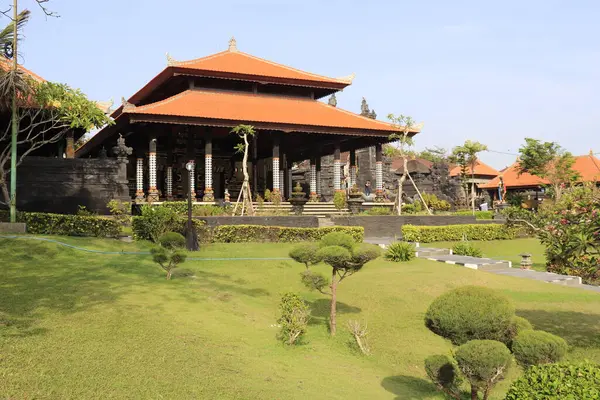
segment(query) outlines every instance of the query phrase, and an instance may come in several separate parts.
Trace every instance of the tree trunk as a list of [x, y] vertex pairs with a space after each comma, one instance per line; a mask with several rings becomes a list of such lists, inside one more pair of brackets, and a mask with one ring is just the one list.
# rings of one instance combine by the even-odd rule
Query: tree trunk
[[0, 180], [0, 187], [4, 201], [7, 205], [10, 204], [10, 196], [6, 182], [4, 177], [1, 177]]
[[472, 207], [473, 215], [475, 215], [475, 185], [474, 178], [475, 174], [474, 173], [475, 164], [474, 162], [471, 166], [472, 174], [472, 191], [471, 195], [472, 201]]
[[471, 400], [478, 400], [478, 392], [477, 388], [473, 387], [471, 389]]
[[402, 175], [400, 179], [399, 180], [399, 187], [398, 192], [399, 200], [398, 198], [399, 204], [398, 211], [398, 215], [402, 215], [402, 201], [403, 187], [403, 183], [405, 182], [407, 174], [408, 162], [406, 156], [404, 156], [404, 170]]
[[331, 293], [330, 316], [330, 332], [331, 336], [335, 336], [336, 332], [336, 299], [337, 283], [336, 278], [337, 272], [335, 268], [333, 268], [332, 274]]
[[169, 270], [167, 271], [167, 275], [166, 279], [169, 280], [171, 279], [172, 271], [173, 270]]

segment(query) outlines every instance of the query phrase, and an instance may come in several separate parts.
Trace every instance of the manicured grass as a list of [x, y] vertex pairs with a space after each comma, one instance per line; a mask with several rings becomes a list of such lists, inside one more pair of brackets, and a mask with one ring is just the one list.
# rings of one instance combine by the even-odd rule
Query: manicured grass
[[[147, 256], [91, 254], [38, 241], [0, 240], [0, 398], [72, 399], [111, 398], [303, 399], [443, 399], [425, 377], [422, 364], [427, 355], [451, 352], [451, 344], [425, 329], [422, 318], [430, 302], [440, 294], [459, 285], [480, 285], [499, 290], [514, 301], [520, 315], [529, 319], [535, 326], [563, 336], [570, 343], [569, 359], [589, 359], [600, 362], [600, 295], [594, 292], [502, 276], [424, 260], [396, 264], [380, 259], [366, 265], [362, 271], [341, 283], [338, 293], [339, 305], [338, 336], [330, 339], [327, 328], [328, 298], [302, 288], [298, 276], [304, 267], [292, 261], [189, 261], [183, 266], [194, 271], [195, 278], [164, 279], [164, 273]], [[300, 293], [310, 304], [313, 316], [304, 345], [289, 349], [275, 340], [279, 294], [290, 290]], [[212, 244], [193, 255], [200, 257], [285, 257], [291, 244]], [[365, 358], [356, 351], [344, 326], [349, 318], [368, 322], [373, 355]], [[112, 240], [59, 238], [71, 244], [113, 251], [148, 250], [148, 244], [129, 244]], [[519, 370], [515, 367], [507, 380], [501, 383], [493, 398], [499, 399]], [[317, 269], [326, 274], [324, 266]]]
[[[545, 247], [535, 238], [526, 238], [524, 239], [488, 241], [470, 241], [470, 243], [482, 250], [484, 257], [506, 260], [512, 262], [514, 268], [518, 268], [521, 261], [520, 253], [528, 253], [532, 254], [532, 258], [533, 264], [532, 268], [539, 271], [545, 271]], [[451, 248], [458, 242], [436, 242], [423, 244], [423, 247]]]

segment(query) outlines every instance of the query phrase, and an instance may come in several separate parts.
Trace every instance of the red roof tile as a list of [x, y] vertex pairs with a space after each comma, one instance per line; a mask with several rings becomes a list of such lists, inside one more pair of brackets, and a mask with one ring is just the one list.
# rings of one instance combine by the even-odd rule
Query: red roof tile
[[575, 158], [575, 162], [572, 168], [579, 173], [581, 177], [581, 181], [587, 182], [592, 181], [600, 181], [600, 160], [592, 154], [588, 154], [590, 155], [580, 156]]
[[[295, 98], [261, 94], [199, 90], [188, 90], [165, 100], [143, 106], [129, 106], [124, 108], [123, 113], [143, 119], [143, 116], [156, 116], [198, 118], [212, 120], [236, 121], [236, 123], [263, 123], [313, 127], [317, 133], [319, 127], [330, 128], [350, 129], [360, 131], [376, 131], [387, 134], [399, 131], [394, 125], [364, 117], [354, 113], [308, 98]], [[326, 128], [322, 132], [329, 132]], [[418, 133], [416, 129], [411, 133]]]
[[[19, 64], [18, 67], [21, 71], [28, 75], [34, 80], [38, 82], [43, 82], [46, 80], [41, 77], [28, 69]], [[0, 69], [6, 71], [13, 68], [13, 66], [12, 61], [0, 56]]]
[[[498, 176], [499, 172], [493, 168], [477, 159], [475, 169], [475, 175], [484, 176], [491, 176], [493, 177]], [[461, 166], [456, 166], [450, 170], [450, 176], [454, 177], [461, 175]], [[467, 175], [471, 175], [471, 168], [467, 166]]]

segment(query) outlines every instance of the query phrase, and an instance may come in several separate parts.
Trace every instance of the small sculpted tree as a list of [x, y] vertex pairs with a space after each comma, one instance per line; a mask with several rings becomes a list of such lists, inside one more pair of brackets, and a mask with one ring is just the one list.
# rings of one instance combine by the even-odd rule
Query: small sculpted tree
[[398, 190], [398, 215], [402, 215], [402, 205], [403, 185], [408, 175], [408, 155], [407, 147], [413, 146], [413, 139], [409, 134], [414, 126], [414, 120], [409, 116], [389, 114], [388, 118], [392, 124], [396, 126], [399, 132], [389, 136], [390, 140], [398, 141], [398, 154], [403, 160], [403, 172], [398, 182], [399, 187]]
[[[238, 143], [235, 147], [236, 151], [243, 154], [242, 166], [242, 170], [244, 178], [240, 194], [242, 200], [241, 215], [244, 215], [244, 210], [247, 210], [248, 215], [254, 215], [254, 210], [252, 202], [252, 195], [249, 182], [249, 175], [247, 167], [248, 162], [249, 144], [248, 138], [255, 135], [254, 126], [241, 124], [233, 128], [231, 132], [239, 136], [243, 141], [242, 143]], [[240, 198], [239, 196], [233, 211], [233, 216], [236, 213]]]
[[473, 214], [475, 213], [475, 197], [476, 189], [474, 179], [477, 162], [478, 159], [477, 154], [487, 150], [487, 146], [475, 141], [466, 140], [464, 144], [453, 149], [451, 159], [461, 167], [461, 179], [463, 183], [463, 187], [467, 189], [467, 168], [470, 168], [472, 181], [471, 186], [471, 203]]
[[174, 269], [181, 263], [185, 262], [187, 256], [183, 251], [186, 241], [184, 236], [175, 232], [169, 232], [162, 235], [159, 239], [159, 246], [152, 248], [151, 252], [154, 262], [160, 265], [167, 273], [166, 279], [170, 280]]
[[560, 200], [562, 193], [564, 187], [569, 186], [580, 178], [580, 174], [572, 169], [575, 159], [570, 152], [566, 152], [557, 142], [542, 142], [538, 140], [530, 138], [525, 138], [526, 144], [519, 149], [519, 169], [520, 173], [526, 172], [551, 182], [550, 183], [555, 200]]
[[[331, 279], [330, 283], [323, 275], [313, 272], [309, 268], [301, 274], [303, 284], [312, 290], [316, 290], [324, 294], [331, 296], [330, 309], [330, 333], [333, 337], [336, 333], [337, 297], [337, 290], [338, 286], [343, 280], [361, 270], [366, 263], [380, 256], [380, 250], [377, 246], [365, 244], [356, 244], [351, 236], [340, 232], [333, 232], [324, 236], [319, 244], [319, 249], [315, 254], [315, 259], [311, 258], [309, 262], [299, 261], [306, 265], [313, 264], [320, 261], [329, 265], [332, 268]], [[292, 255], [301, 253], [298, 246], [290, 252], [290, 257], [300, 260]], [[306, 253], [308, 248], [301, 252]]]

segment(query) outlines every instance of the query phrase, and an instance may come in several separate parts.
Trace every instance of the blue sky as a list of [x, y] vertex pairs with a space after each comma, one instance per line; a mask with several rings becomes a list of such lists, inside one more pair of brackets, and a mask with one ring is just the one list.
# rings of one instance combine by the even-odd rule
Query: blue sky
[[[256, 0], [234, 1], [155, 0], [51, 1], [48, 6], [62, 15], [59, 19], [46, 18], [31, 0], [20, 0], [20, 6], [31, 9], [34, 16], [25, 29], [21, 63], [47, 79], [79, 87], [94, 100], [127, 98], [166, 66], [165, 51], [180, 60], [196, 58], [224, 50], [230, 37], [235, 36], [241, 51], [308, 71], [335, 77], [356, 73], [354, 84], [338, 95], [338, 106], [358, 113], [363, 95], [383, 120], [388, 113], [405, 114], [425, 123], [422, 133], [416, 139], [416, 149], [438, 145], [449, 149], [469, 139], [485, 143], [493, 151], [516, 153], [525, 136], [556, 141], [575, 154], [600, 153], [600, 1], [511, 0], [499, 2], [475, 1], [354, 1], [310, 0], [294, 1]], [[515, 156], [491, 153], [482, 154], [482, 160], [500, 169], [514, 161]]]

